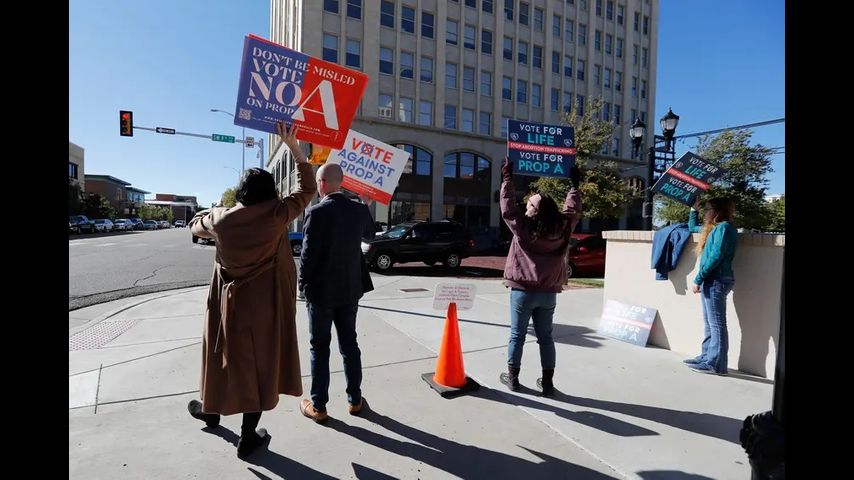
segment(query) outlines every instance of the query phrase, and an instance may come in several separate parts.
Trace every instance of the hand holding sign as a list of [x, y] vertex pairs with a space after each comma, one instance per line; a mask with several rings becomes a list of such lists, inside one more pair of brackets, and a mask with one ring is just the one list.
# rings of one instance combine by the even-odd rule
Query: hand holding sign
[[279, 120], [277, 123], [277, 130], [283, 143], [287, 146], [294, 155], [296, 163], [303, 163], [306, 161], [303, 155], [298, 155], [297, 153], [301, 152], [299, 144], [296, 136], [299, 131], [299, 127], [295, 125], [287, 126], [283, 121]]
[[575, 165], [570, 169], [569, 176], [571, 183], [572, 181], [572, 186], [577, 189], [580, 189], [581, 182], [583, 181], [583, 174], [577, 165]]
[[512, 173], [513, 165], [511, 161], [506, 157], [505, 158], [502, 167], [501, 174], [502, 172], [502, 182], [512, 181]]

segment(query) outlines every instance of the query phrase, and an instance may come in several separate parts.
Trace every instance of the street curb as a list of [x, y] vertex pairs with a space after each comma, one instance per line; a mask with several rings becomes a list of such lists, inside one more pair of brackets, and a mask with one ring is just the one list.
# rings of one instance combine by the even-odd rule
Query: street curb
[[[196, 290], [200, 290], [204, 288], [208, 288], [208, 286], [197, 286], [195, 287], [183, 287], [176, 289], [161, 292], [162, 294], [149, 298], [133, 302], [103, 314], [91, 320], [85, 324], [81, 325], [69, 330], [69, 337], [81, 332], [122, 312], [151, 301]], [[151, 293], [139, 295], [152, 295]], [[125, 297], [129, 299], [134, 297]]]

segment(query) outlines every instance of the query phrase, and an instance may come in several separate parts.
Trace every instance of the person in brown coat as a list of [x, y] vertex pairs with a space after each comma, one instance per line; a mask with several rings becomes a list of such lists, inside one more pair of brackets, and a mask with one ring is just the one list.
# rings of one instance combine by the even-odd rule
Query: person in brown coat
[[276, 407], [280, 394], [301, 396], [302, 386], [295, 321], [296, 307], [296, 270], [288, 239], [288, 225], [302, 213], [316, 193], [315, 175], [296, 139], [297, 126], [290, 130], [280, 122], [278, 126], [280, 137], [293, 154], [297, 165], [297, 190], [279, 199], [272, 174], [256, 167], [247, 171], [236, 193], [237, 204], [230, 208], [218, 207], [198, 213], [188, 224], [194, 236], [216, 240], [216, 254], [213, 275], [208, 296], [203, 340], [200, 396], [202, 401], [192, 400], [188, 406], [191, 415], [213, 428], [219, 425], [221, 415], [244, 414], [237, 450], [238, 458], [244, 458], [269, 438], [265, 429], [256, 429], [262, 412]]

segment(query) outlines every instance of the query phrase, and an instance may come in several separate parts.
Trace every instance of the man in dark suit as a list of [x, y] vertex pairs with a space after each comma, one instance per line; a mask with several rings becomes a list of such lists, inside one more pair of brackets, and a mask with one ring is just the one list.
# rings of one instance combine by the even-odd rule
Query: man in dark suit
[[359, 298], [373, 288], [361, 249], [361, 241], [374, 238], [374, 221], [366, 205], [349, 199], [340, 190], [344, 175], [340, 165], [326, 163], [317, 172], [318, 191], [324, 197], [318, 204], [306, 210], [299, 276], [299, 284], [305, 295], [310, 324], [311, 400], [303, 399], [300, 406], [302, 414], [320, 424], [327, 420], [326, 406], [328, 399], [331, 326], [335, 325], [344, 365], [349, 414], [357, 415], [362, 411], [363, 401], [361, 394], [361, 353], [357, 343], [356, 320]]

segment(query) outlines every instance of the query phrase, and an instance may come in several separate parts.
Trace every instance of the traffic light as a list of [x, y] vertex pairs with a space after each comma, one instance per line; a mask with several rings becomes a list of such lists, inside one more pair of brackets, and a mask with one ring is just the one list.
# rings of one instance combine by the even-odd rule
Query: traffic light
[[120, 111], [120, 136], [133, 136], [133, 111]]

